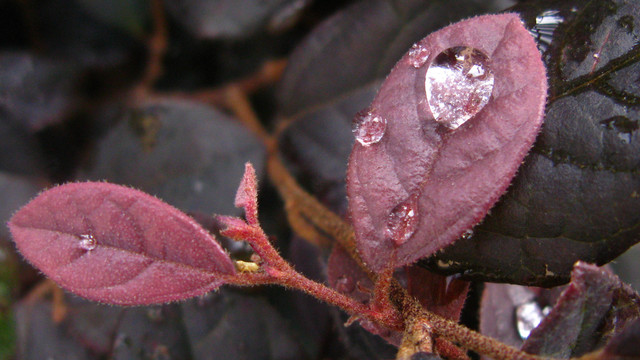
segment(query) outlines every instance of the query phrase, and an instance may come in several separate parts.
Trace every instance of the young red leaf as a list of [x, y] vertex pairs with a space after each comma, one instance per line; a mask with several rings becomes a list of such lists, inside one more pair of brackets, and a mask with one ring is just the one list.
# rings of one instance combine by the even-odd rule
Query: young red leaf
[[379, 270], [391, 261], [396, 266], [405, 265], [432, 254], [450, 244], [481, 220], [506, 189], [540, 129], [547, 90], [545, 70], [534, 41], [515, 14], [482, 16], [459, 22], [434, 33], [417, 43], [398, 63], [387, 78], [363, 119], [356, 120], [362, 126], [367, 126], [367, 119], [382, 118], [387, 127], [371, 126], [372, 131], [384, 129], [384, 133], [378, 142], [356, 142], [351, 153], [347, 175], [350, 214], [356, 233], [358, 248], [362, 257], [372, 269]]
[[27, 260], [63, 287], [77, 294], [95, 301], [124, 305], [141, 305], [179, 300], [203, 294], [223, 284], [225, 276], [235, 274], [233, 262], [212, 236], [187, 215], [154, 197], [134, 189], [107, 183], [86, 182], [65, 184], [45, 191], [17, 212], [9, 222], [9, 227], [17, 247]]
[[245, 163], [245, 171], [235, 197], [234, 203], [236, 207], [244, 209], [247, 222], [252, 225], [258, 225], [257, 200], [257, 179], [255, 171], [251, 163]]

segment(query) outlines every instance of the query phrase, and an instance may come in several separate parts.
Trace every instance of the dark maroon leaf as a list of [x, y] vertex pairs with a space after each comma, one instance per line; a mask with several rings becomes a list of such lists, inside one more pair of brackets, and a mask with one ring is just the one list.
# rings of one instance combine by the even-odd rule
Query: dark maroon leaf
[[[36, 195], [44, 184], [39, 184], [35, 179], [11, 174], [0, 171], [0, 194], [2, 194], [2, 202], [0, 205], [0, 224], [6, 224], [18, 208], [26, 203]], [[10, 238], [10, 233], [4, 225], [0, 230], [0, 238], [8, 241]]]
[[221, 38], [230, 38], [245, 37], [259, 30], [269, 28], [276, 30], [284, 25], [304, 8], [309, 0], [281, 0], [264, 2], [249, 0], [163, 0], [171, 15], [197, 37], [210, 39]]
[[[536, 45], [516, 14], [477, 17], [449, 26], [423, 39], [400, 60], [388, 77], [371, 105], [369, 112], [388, 121], [384, 136], [379, 142], [368, 146], [356, 143], [351, 154], [347, 176], [350, 215], [355, 229], [358, 248], [363, 259], [372, 269], [377, 270], [389, 265], [398, 266], [411, 263], [449, 245], [480, 220], [505, 190], [535, 138], [541, 124], [546, 94], [546, 75]], [[458, 71], [468, 71], [480, 70], [477, 76], [456, 77]], [[470, 62], [448, 65], [463, 56]], [[456, 113], [451, 120], [447, 113]], [[473, 104], [473, 108], [458, 102]], [[457, 122], [469, 118], [463, 125]]]
[[112, 338], [113, 344], [110, 358], [116, 360], [139, 359], [159, 359], [191, 360], [190, 345], [182, 321], [180, 305], [176, 304], [158, 306], [129, 308], [125, 310], [119, 320], [119, 324]]
[[[76, 65], [105, 69], [112, 66], [131, 65], [142, 52], [142, 44], [134, 39], [133, 34], [106, 22], [94, 16], [76, 1], [54, 0], [26, 8], [30, 13], [33, 29], [43, 50], [49, 55], [67, 60]], [[127, 71], [119, 71], [110, 74], [109, 82], [113, 82]], [[128, 16], [129, 26], [141, 20]], [[109, 15], [103, 12], [103, 20]], [[127, 16], [121, 12], [120, 17]], [[143, 25], [138, 23], [137, 27]]]
[[470, 284], [466, 281], [450, 277], [448, 278], [444, 276], [430, 272], [422, 268], [414, 266], [406, 267], [407, 284], [407, 288], [410, 295], [418, 299], [424, 308], [443, 317], [456, 321], [460, 320], [460, 315], [466, 299]]
[[535, 327], [537, 327], [556, 301], [564, 287], [549, 289], [534, 288], [508, 284], [485, 283], [482, 295], [479, 312], [480, 318], [480, 332], [504, 343], [519, 348]]
[[0, 56], [0, 111], [3, 121], [11, 121], [31, 130], [38, 130], [61, 119], [72, 106], [77, 99], [74, 93], [74, 86], [78, 81], [78, 71], [68, 64], [58, 61], [50, 60], [24, 52], [3, 52]]
[[89, 360], [95, 358], [89, 348], [84, 346], [76, 339], [69, 334], [67, 323], [55, 324], [51, 316], [51, 303], [43, 300], [33, 302], [23, 301], [16, 305], [14, 312], [16, 327], [16, 359], [37, 360], [52, 358], [57, 359]]
[[133, 189], [107, 183], [72, 183], [53, 188], [41, 194], [16, 213], [8, 224], [18, 249], [28, 261], [66, 289], [92, 300], [125, 305], [158, 303], [178, 300], [202, 294], [224, 284], [224, 276], [235, 274], [234, 264], [211, 235], [185, 214], [154, 197]]
[[147, 102], [129, 113], [99, 144], [95, 158], [80, 175], [80, 179], [105, 180], [117, 183], [130, 185], [157, 196], [185, 211], [199, 211], [205, 213], [237, 214], [239, 210], [234, 207], [234, 196], [244, 171], [244, 164], [248, 161], [252, 163], [260, 174], [264, 163], [264, 149], [260, 142], [246, 129], [232, 119], [211, 107], [196, 102], [160, 99]]
[[218, 292], [209, 294], [202, 298], [189, 301], [182, 305], [184, 323], [191, 345], [193, 358], [198, 360], [233, 359], [265, 359], [280, 360], [304, 358], [304, 353], [297, 339], [297, 335], [293, 333], [284, 319], [265, 298], [247, 295], [234, 291], [224, 289]]
[[[527, 5], [528, 23], [535, 23], [535, 16], [546, 10], [561, 10], [558, 14], [564, 21], [555, 31], [545, 58], [550, 74], [550, 96], [543, 130], [536, 145], [525, 161], [509, 190], [480, 226], [474, 228], [474, 236], [457, 242], [430, 262], [430, 267], [448, 273], [463, 273], [470, 278], [549, 286], [567, 282], [574, 262], [580, 260], [601, 264], [607, 263], [640, 240], [640, 142], [637, 127], [640, 116], [637, 107], [640, 91], [637, 81], [640, 70], [638, 39], [640, 35], [640, 4], [636, 2], [615, 1], [583, 2], [564, 2], [556, 8], [542, 8], [538, 3]], [[448, 265], [446, 269], [439, 267], [437, 262]]]
[[613, 337], [605, 347], [602, 359], [636, 359], [640, 358], [640, 347], [637, 345], [640, 340], [640, 319], [635, 319], [620, 332], [614, 335]]
[[580, 356], [604, 346], [606, 342], [640, 317], [640, 296], [636, 293], [609, 271], [579, 261], [575, 266], [572, 275], [572, 280], [562, 293], [551, 311], [533, 331], [524, 343], [522, 349], [526, 352], [558, 358], [566, 358]]

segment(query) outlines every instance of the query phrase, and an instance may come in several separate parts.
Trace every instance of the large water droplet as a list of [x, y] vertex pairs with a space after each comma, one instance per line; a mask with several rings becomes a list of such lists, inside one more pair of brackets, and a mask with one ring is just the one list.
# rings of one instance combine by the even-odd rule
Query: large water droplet
[[427, 61], [430, 54], [429, 50], [424, 46], [420, 45], [416, 43], [411, 48], [408, 53], [408, 58], [411, 65], [415, 68], [419, 68], [423, 66]]
[[389, 215], [385, 232], [386, 237], [390, 239], [398, 246], [404, 244], [415, 232], [419, 223], [418, 210], [418, 195], [414, 194], [406, 200], [394, 207]]
[[82, 234], [84, 235], [80, 235], [80, 237], [79, 246], [83, 249], [87, 251], [90, 251], [95, 249], [97, 245], [97, 241], [92, 235], [88, 234]]
[[361, 111], [355, 115], [353, 122], [353, 132], [357, 141], [364, 146], [369, 146], [378, 142], [382, 139], [385, 133], [387, 124], [386, 119], [369, 111]]
[[485, 54], [475, 48], [460, 46], [447, 49], [442, 52], [434, 59], [426, 73], [425, 84], [426, 97], [431, 111], [437, 121], [450, 129], [455, 130], [478, 113], [488, 103], [491, 96], [494, 84], [494, 76], [489, 64], [489, 59]]
[[520, 337], [524, 340], [528, 338], [532, 330], [537, 327], [545, 316], [545, 315], [537, 302], [532, 300], [522, 304], [517, 307], [515, 311], [517, 330]]

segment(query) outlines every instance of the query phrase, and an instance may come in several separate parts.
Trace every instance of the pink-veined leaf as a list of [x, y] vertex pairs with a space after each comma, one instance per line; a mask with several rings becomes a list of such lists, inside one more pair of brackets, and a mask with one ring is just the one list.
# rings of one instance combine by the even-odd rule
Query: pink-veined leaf
[[27, 260], [63, 287], [79, 295], [95, 301], [124, 305], [139, 305], [175, 301], [203, 294], [223, 284], [225, 277], [235, 275], [234, 263], [210, 234], [184, 213], [150, 195], [127, 187], [102, 182], [67, 183], [45, 191], [17, 212], [8, 224], [18, 249]]
[[[367, 112], [358, 119], [357, 135], [366, 133], [365, 141], [356, 141], [351, 154], [347, 175], [347, 187], [350, 215], [354, 226], [360, 255], [372, 269], [379, 270], [387, 265], [402, 266], [430, 255], [452, 243], [482, 219], [506, 189], [540, 129], [547, 90], [546, 72], [534, 41], [515, 14], [481, 16], [459, 22], [429, 35], [410, 49], [389, 74]], [[360, 129], [371, 124], [369, 132], [383, 131], [381, 138]], [[377, 116], [386, 122], [386, 126], [378, 126]], [[455, 75], [463, 67], [466, 73]]]

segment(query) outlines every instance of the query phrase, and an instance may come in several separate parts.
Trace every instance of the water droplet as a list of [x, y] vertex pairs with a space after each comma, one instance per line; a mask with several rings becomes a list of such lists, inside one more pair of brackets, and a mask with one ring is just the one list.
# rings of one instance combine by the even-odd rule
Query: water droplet
[[353, 132], [358, 142], [364, 146], [369, 146], [380, 141], [384, 135], [386, 130], [387, 122], [383, 117], [376, 115], [369, 111], [361, 111], [355, 115], [353, 122]]
[[539, 51], [544, 52], [547, 50], [553, 39], [553, 35], [557, 27], [564, 22], [564, 18], [560, 14], [559, 10], [548, 10], [539, 14], [535, 19], [536, 23], [529, 31], [536, 41]]
[[408, 53], [408, 58], [411, 65], [415, 68], [419, 68], [423, 66], [427, 61], [430, 54], [429, 50], [424, 46], [420, 45], [416, 43], [410, 49]]
[[524, 340], [528, 338], [532, 330], [537, 327], [545, 316], [543, 312], [537, 302], [532, 300], [532, 301], [527, 302], [520, 305], [516, 308], [516, 323], [519, 336]]
[[389, 215], [385, 232], [386, 237], [390, 239], [398, 246], [404, 244], [415, 232], [419, 223], [418, 210], [418, 195], [414, 194], [394, 208]]
[[88, 234], [82, 234], [84, 235], [80, 235], [80, 239], [79, 244], [81, 248], [87, 251], [90, 251], [95, 249], [97, 245], [97, 241], [92, 235]]
[[467, 239], [471, 238], [474, 234], [473, 230], [469, 229], [470, 230], [466, 230], [461, 236], [462, 239]]
[[425, 83], [426, 97], [431, 111], [437, 121], [453, 131], [477, 114], [489, 102], [494, 84], [494, 76], [489, 65], [489, 59], [485, 54], [475, 48], [460, 46], [447, 49], [440, 53], [429, 67], [426, 74]]
[[335, 285], [336, 290], [342, 293], [348, 294], [354, 291], [355, 289], [355, 285], [354, 281], [350, 278], [346, 276], [343, 275], [338, 278]]

